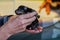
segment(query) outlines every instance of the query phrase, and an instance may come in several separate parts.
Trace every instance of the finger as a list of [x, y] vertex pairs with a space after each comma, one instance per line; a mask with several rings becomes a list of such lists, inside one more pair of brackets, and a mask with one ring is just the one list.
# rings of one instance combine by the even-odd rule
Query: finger
[[43, 31], [41, 30], [42, 31], [37, 30], [26, 30], [26, 32], [34, 34], [35, 33], [39, 33]]
[[9, 22], [14, 20], [17, 16], [17, 15], [10, 17]]
[[32, 22], [36, 19], [35, 15], [34, 17], [27, 19], [24, 21], [22, 22], [27, 23]]
[[27, 28], [25, 27], [31, 24], [31, 22], [29, 23], [23, 25], [19, 25], [19, 26], [15, 28], [18, 29]]
[[27, 19], [23, 19], [21, 20], [23, 21], [19, 20], [20, 22], [18, 24], [22, 25], [32, 22], [36, 19], [35, 15], [34, 17]]
[[39, 27], [35, 29], [37, 30], [30, 30], [26, 29], [26, 32], [32, 33], [35, 34], [33, 33], [38, 33], [42, 32], [43, 28], [39, 26]]
[[43, 30], [43, 27], [39, 26], [37, 29], [39, 30]]
[[37, 31], [42, 32], [43, 28], [43, 27], [40, 26], [34, 30], [36, 31], [37, 33]]
[[31, 23], [24, 24], [25, 28], [33, 22], [29, 22]]
[[34, 34], [37, 33], [39, 33], [39, 31], [33, 30], [26, 30], [26, 32]]
[[34, 12], [31, 12], [33, 13], [29, 13], [19, 16], [23, 18], [28, 18], [32, 17], [38, 13]]

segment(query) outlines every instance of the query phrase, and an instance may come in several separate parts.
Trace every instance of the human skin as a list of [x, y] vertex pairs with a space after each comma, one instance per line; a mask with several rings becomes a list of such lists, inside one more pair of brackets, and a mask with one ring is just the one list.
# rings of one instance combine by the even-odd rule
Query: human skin
[[0, 40], [7, 40], [10, 36], [20, 32], [26, 31], [30, 33], [38, 33], [42, 31], [42, 28], [39, 27], [37, 30], [28, 30], [27, 31], [26, 26], [32, 23], [36, 18], [34, 15], [36, 15], [36, 12], [31, 12], [33, 13], [30, 13], [22, 15], [18, 16], [20, 15], [16, 16], [12, 16], [8, 21], [8, 22], [5, 23], [0, 29]]

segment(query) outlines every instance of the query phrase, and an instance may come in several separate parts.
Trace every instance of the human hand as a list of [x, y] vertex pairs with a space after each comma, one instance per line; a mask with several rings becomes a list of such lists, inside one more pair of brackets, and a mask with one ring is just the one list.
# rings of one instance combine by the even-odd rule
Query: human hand
[[12, 35], [17, 33], [22, 32], [26, 30], [26, 26], [30, 24], [36, 19], [35, 14], [36, 16], [36, 12], [31, 12], [33, 13], [30, 13], [22, 15], [19, 16], [19, 15], [15, 17], [11, 17], [8, 22], [3, 25], [0, 30], [7, 34]]

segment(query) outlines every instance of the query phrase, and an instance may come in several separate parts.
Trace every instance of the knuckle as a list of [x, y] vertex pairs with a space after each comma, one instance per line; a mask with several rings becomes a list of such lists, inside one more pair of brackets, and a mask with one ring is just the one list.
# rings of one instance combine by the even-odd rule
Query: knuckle
[[21, 15], [17, 18], [21, 20], [24, 19], [24, 15]]

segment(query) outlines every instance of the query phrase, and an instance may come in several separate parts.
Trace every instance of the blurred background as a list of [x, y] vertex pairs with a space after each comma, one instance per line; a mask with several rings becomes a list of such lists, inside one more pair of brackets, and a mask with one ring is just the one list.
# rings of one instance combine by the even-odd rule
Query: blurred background
[[[17, 7], [21, 5], [24, 5], [32, 8], [36, 10], [38, 10], [39, 5], [40, 7], [41, 1], [41, 0], [36, 1], [38, 0], [0, 0], [0, 14], [1, 16], [5, 15], [9, 15], [16, 14], [14, 12]], [[44, 0], [42, 0], [42, 1], [43, 1]]]
[[[0, 16], [5, 16], [5, 15], [15, 15], [15, 11], [20, 5], [24, 5], [29, 7], [35, 10], [38, 12], [40, 6], [44, 2], [44, 0], [0, 0]], [[43, 22], [42, 22], [44, 25], [42, 26], [48, 25], [53, 23], [53, 19], [56, 18], [58, 16], [58, 13], [54, 11], [52, 11], [50, 12], [50, 15], [47, 15], [45, 11], [45, 8], [42, 9], [42, 11], [40, 13], [38, 13], [41, 16], [40, 19], [42, 19], [43, 20]], [[60, 29], [56, 29], [56, 28], [52, 29], [51, 28], [46, 31], [45, 31], [42, 33], [42, 40], [43, 38], [52, 38], [53, 37], [54, 39], [57, 35], [60, 35]], [[55, 25], [53, 25], [51, 27], [55, 27], [55, 26], [60, 28], [60, 22]], [[36, 37], [37, 35], [33, 37], [33, 39], [36, 40], [34, 39], [35, 37], [37, 38], [39, 38], [39, 36], [40, 34], [39, 34], [38, 37]], [[47, 36], [47, 34], [49, 35], [48, 37], [44, 37]], [[46, 24], [46, 23], [48, 23]], [[52, 31], [54, 31], [52, 32]], [[60, 17], [59, 17], [60, 18]], [[44, 21], [45, 21], [45, 22]], [[46, 34], [46, 35], [45, 35]], [[50, 35], [49, 34], [50, 34]], [[53, 36], [52, 35], [53, 35]], [[51, 36], [52, 36], [52, 37]]]
[[[0, 16], [9, 15], [15, 15], [15, 11], [17, 8], [18, 7], [21, 5], [24, 5], [36, 10], [38, 12], [40, 6], [43, 2], [45, 0], [0, 0]], [[45, 10], [44, 8], [41, 12], [41, 13], [38, 14], [42, 16], [40, 17], [44, 19], [45, 18], [52, 18], [56, 16], [57, 16], [56, 12], [51, 12], [49, 16], [48, 17], [45, 11]]]

